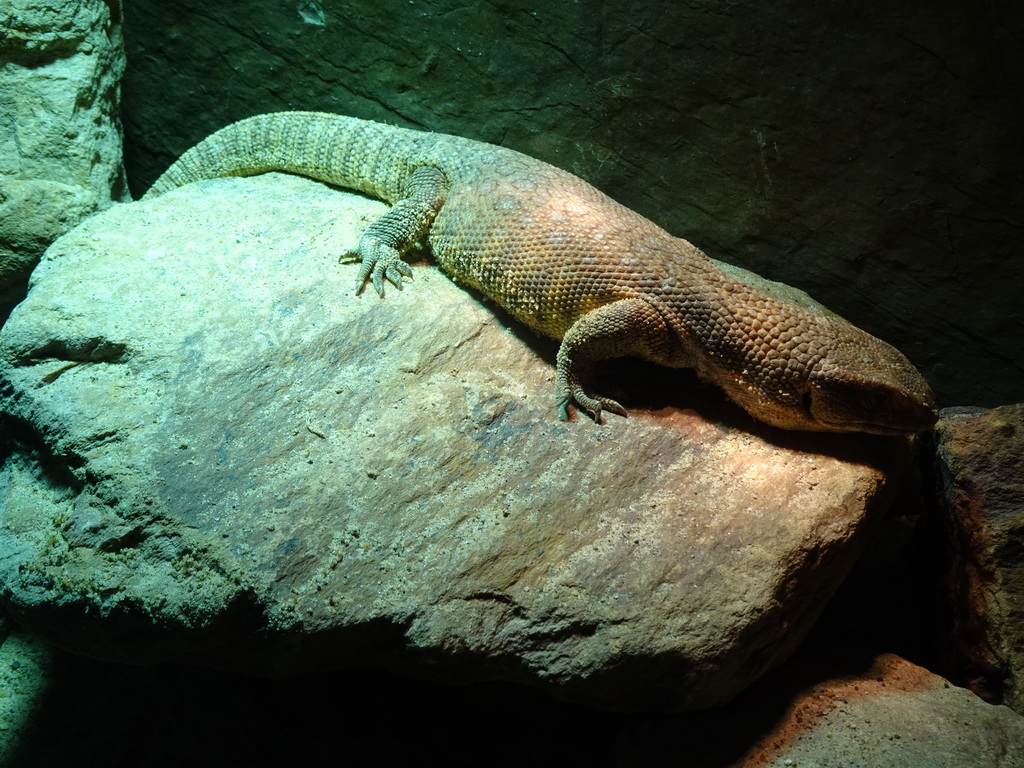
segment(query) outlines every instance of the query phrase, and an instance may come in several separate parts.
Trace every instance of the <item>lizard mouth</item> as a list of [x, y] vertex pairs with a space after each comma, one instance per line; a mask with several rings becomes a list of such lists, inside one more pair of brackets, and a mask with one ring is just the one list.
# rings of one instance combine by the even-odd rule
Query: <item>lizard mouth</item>
[[847, 421], [832, 423], [833, 428], [839, 431], [861, 432], [892, 437], [909, 435], [929, 431], [937, 421], [938, 413], [937, 409], [929, 409], [917, 414], [909, 415], [904, 419], [887, 419], [885, 423], [873, 421]]
[[813, 386], [806, 393], [803, 404], [811, 419], [831, 431], [862, 432], [886, 436], [897, 436], [925, 432], [931, 429], [937, 421], [938, 413], [934, 397], [923, 382], [911, 382], [912, 386], [893, 387], [867, 382], [833, 377], [833, 379]]

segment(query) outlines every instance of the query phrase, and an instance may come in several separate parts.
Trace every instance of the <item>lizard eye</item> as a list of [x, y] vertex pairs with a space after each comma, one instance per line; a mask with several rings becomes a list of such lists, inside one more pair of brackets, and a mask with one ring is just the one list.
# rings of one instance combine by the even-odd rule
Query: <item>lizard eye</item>
[[861, 403], [865, 410], [871, 412], [881, 412], [888, 411], [891, 405], [890, 398], [887, 392], [880, 390], [865, 392], [861, 396]]

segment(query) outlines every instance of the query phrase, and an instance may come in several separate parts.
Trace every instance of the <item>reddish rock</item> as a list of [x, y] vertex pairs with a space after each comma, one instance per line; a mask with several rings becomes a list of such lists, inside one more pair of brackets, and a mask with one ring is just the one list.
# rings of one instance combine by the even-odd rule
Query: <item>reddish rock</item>
[[937, 426], [939, 459], [953, 559], [951, 581], [955, 611], [955, 640], [959, 666], [974, 690], [989, 700], [1003, 701], [1021, 712], [1024, 707], [1024, 405], [1010, 405], [978, 414], [969, 413], [942, 419]]
[[763, 768], [863, 766], [886, 768], [1011, 768], [1024, 764], [1024, 719], [1004, 706], [990, 706], [966, 689], [956, 687], [943, 678], [892, 654], [881, 654], [862, 669], [816, 681], [798, 690], [774, 725], [729, 768]]

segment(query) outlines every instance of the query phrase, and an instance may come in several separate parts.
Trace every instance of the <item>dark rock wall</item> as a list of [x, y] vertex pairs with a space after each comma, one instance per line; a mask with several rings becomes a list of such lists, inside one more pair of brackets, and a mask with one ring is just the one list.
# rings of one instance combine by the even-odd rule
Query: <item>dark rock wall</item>
[[132, 0], [126, 9], [129, 69], [125, 85], [126, 159], [136, 196], [183, 150], [223, 124], [257, 112], [294, 108], [334, 111], [502, 143], [570, 170], [713, 255], [803, 288], [851, 320], [902, 348], [932, 380], [943, 405], [1012, 403], [1024, 395], [1024, 331], [1019, 295], [1024, 269], [1015, 251], [1024, 222], [1024, 142], [1021, 138], [1023, 7], [1005, 0], [976, 4], [947, 0], [881, 5], [742, 0], [674, 3], [650, 1], [458, 4], [445, 0], [314, 2]]

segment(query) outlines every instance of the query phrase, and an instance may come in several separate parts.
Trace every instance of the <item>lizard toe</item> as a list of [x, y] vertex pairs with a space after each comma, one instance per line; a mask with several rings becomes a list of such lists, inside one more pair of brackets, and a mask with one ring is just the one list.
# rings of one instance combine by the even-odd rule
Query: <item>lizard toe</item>
[[410, 280], [413, 275], [411, 268], [402, 261], [396, 261], [386, 265], [383, 270], [384, 276], [387, 280], [400, 290], [403, 288], [403, 278], [407, 276]]
[[560, 396], [558, 406], [560, 420], [569, 420], [569, 404], [574, 403], [582, 410], [592, 417], [595, 423], [600, 424], [603, 410], [608, 411], [624, 417], [628, 414], [625, 409], [616, 400], [598, 395], [594, 396], [588, 395], [578, 384], [570, 384], [567, 391]]
[[383, 274], [384, 271], [382, 266], [377, 265], [373, 267], [371, 275], [371, 281], [374, 288], [380, 297], [384, 297]]

